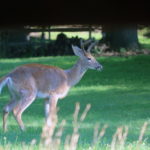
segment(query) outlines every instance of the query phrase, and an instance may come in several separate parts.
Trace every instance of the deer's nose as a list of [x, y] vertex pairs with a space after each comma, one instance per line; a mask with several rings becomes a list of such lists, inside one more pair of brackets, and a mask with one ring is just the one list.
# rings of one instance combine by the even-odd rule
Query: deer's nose
[[96, 70], [97, 70], [101, 71], [103, 68], [103, 66], [102, 65], [98, 65], [96, 68]]

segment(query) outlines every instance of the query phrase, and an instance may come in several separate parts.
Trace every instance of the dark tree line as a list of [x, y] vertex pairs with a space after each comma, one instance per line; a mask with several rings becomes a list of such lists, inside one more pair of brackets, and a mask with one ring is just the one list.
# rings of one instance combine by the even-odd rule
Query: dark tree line
[[[14, 39], [10, 39], [12, 38], [11, 34], [7, 33], [5, 33], [1, 34], [2, 39], [1, 37], [0, 48], [1, 50], [0, 57], [6, 58], [25, 57], [33, 57], [42, 56], [46, 56], [67, 55], [73, 55], [73, 52], [71, 46], [72, 44], [80, 46], [80, 39], [79, 37], [67, 38], [67, 36], [66, 35], [62, 33], [58, 35], [56, 40], [49, 40], [47, 43], [45, 40], [37, 39], [38, 42], [37, 42], [30, 40], [28, 41], [26, 38], [27, 34], [23, 33], [25, 34], [19, 32], [18, 35], [15, 33], [15, 40], [16, 38], [17, 37], [19, 37], [19, 41], [14, 40]], [[20, 37], [21, 35], [21, 39]]]

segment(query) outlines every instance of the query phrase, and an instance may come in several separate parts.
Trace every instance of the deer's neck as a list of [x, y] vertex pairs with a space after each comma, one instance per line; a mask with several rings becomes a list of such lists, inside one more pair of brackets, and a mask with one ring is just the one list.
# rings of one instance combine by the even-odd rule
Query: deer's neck
[[87, 69], [81, 60], [78, 60], [76, 64], [71, 68], [67, 70], [64, 71], [66, 72], [68, 79], [68, 83], [70, 87], [71, 85], [71, 87], [78, 83], [81, 79], [87, 70]]

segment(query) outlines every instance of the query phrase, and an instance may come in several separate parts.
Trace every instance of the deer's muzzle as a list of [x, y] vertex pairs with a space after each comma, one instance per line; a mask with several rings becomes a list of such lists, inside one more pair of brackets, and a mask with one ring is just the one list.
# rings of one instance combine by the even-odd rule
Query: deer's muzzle
[[104, 68], [102, 67], [104, 66], [100, 65], [95, 68], [96, 70], [100, 71]]

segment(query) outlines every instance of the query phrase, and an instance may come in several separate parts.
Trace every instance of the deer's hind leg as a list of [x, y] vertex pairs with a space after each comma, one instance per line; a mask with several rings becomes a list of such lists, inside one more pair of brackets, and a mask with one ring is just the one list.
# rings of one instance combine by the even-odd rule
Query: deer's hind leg
[[7, 131], [7, 119], [9, 114], [13, 109], [15, 106], [17, 102], [15, 98], [16, 97], [13, 97], [10, 102], [10, 103], [7, 104], [3, 109], [3, 130], [6, 131]]
[[21, 129], [21, 130], [25, 130], [24, 124], [22, 120], [22, 114], [29, 106], [35, 99], [36, 98], [36, 94], [33, 90], [29, 90], [25, 89], [26, 90], [23, 90], [21, 94], [20, 99], [17, 103], [13, 110], [13, 113], [16, 120], [18, 124]]

